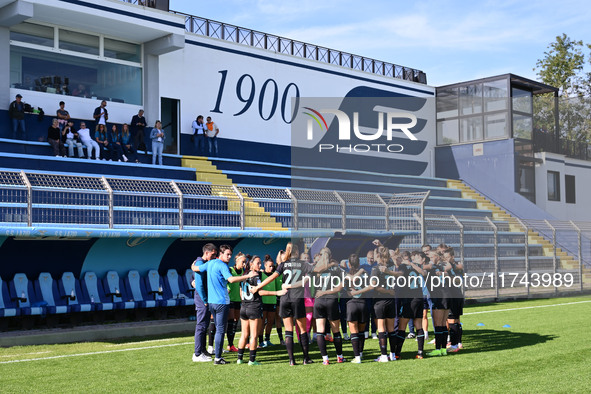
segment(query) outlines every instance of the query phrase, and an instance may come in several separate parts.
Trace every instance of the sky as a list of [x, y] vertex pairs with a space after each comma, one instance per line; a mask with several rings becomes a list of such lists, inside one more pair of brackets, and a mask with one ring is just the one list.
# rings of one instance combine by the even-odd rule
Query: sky
[[[571, 38], [591, 45], [591, 4], [586, 0], [557, 0], [519, 1], [508, 0], [486, 1], [450, 1], [338, 0], [301, 0], [297, 1], [271, 0], [235, 0], [213, 1], [191, 0], [170, 0], [170, 9], [176, 11], [313, 44], [417, 69], [426, 72], [429, 85], [438, 86], [507, 73], [511, 73], [538, 80], [535, 69], [537, 60], [543, 58], [549, 44], [555, 41], [556, 37], [564, 32]], [[585, 46], [584, 53], [588, 59], [590, 50]], [[587, 61], [586, 70], [591, 72], [591, 64]]]

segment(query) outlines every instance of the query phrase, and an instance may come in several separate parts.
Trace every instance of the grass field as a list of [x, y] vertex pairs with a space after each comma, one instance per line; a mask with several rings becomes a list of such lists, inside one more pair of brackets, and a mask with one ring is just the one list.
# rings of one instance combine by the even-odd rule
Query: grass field
[[[317, 364], [289, 367], [285, 349], [279, 345], [258, 351], [258, 360], [264, 364], [259, 367], [235, 364], [236, 354], [224, 356], [233, 364], [222, 366], [192, 362], [193, 338], [189, 336], [158, 338], [139, 338], [117, 342], [104, 342], [0, 348], [0, 392], [192, 392], [211, 393], [236, 391], [249, 392], [375, 392], [426, 391], [449, 392], [455, 391], [476, 392], [588, 392], [591, 379], [591, 342], [587, 336], [591, 320], [591, 296], [579, 297], [533, 300], [468, 306], [462, 319], [464, 330], [464, 349], [459, 353], [437, 358], [413, 359], [416, 352], [416, 342], [410, 339], [405, 342], [401, 360], [383, 364], [371, 362], [379, 353], [377, 340], [367, 340], [362, 364], [337, 364], [333, 346], [329, 343], [329, 354], [334, 364], [323, 366], [316, 344], [311, 346], [311, 355]], [[345, 357], [352, 358], [351, 343], [345, 343]], [[297, 353], [301, 362], [300, 347], [296, 344]], [[434, 346], [425, 344], [426, 352]], [[278, 342], [275, 336], [271, 342]]]

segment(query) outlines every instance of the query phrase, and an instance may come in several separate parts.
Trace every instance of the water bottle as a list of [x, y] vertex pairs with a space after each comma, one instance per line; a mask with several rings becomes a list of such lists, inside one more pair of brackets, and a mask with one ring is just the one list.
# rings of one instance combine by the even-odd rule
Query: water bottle
[[25, 294], [25, 293], [23, 290], [21, 294], [21, 299], [24, 301], [26, 297]]
[[162, 286], [160, 286], [158, 291], [160, 292], [158, 293], [162, 293], [163, 291]]
[[91, 303], [94, 304], [95, 300], [94, 301], [94, 297], [95, 296], [91, 295]]
[[70, 299], [71, 297], [72, 301], [75, 297], [75, 293], [73, 288], [71, 291]]
[[115, 289], [115, 294], [119, 295], [120, 293], [118, 288]]

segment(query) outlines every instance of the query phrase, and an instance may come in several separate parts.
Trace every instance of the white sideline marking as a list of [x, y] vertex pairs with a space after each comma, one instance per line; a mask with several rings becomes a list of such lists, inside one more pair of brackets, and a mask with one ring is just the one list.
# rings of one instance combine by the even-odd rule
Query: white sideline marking
[[151, 349], [169, 347], [180, 346], [192, 344], [195, 342], [184, 342], [182, 343], [149, 346], [125, 349], [121, 349], [102, 351], [83, 353], [64, 355], [53, 356], [28, 359], [15, 360], [5, 361], [0, 361], [0, 364], [18, 363], [22, 362], [35, 361], [55, 359], [64, 358], [84, 356], [103, 354], [122, 352], [130, 351]]
[[513, 308], [497, 310], [482, 311], [469, 313], [465, 313], [463, 316], [479, 314], [488, 313], [500, 312], [509, 311], [519, 310], [530, 309], [538, 308], [553, 307], [558, 306], [571, 305], [585, 303], [591, 303], [591, 299], [586, 301], [582, 301], [566, 303], [554, 304], [547, 305], [533, 306], [517, 308]]
[[29, 355], [44, 354], [53, 352], [51, 351], [42, 351], [40, 352], [23, 353], [19, 354], [3, 355], [0, 356], [0, 357], [4, 358], [22, 356]]
[[129, 342], [125, 343], [113, 344], [106, 345], [104, 346], [108, 348], [111, 347], [116, 347], [130, 345], [141, 344], [155, 342], [161, 342], [174, 340], [177, 338], [162, 338], [164, 339], [147, 340], [143, 341]]

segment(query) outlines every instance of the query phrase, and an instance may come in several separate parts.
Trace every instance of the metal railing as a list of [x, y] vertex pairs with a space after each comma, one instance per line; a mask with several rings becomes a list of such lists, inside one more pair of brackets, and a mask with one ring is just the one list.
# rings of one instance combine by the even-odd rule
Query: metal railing
[[316, 229], [339, 230], [402, 231], [419, 236], [424, 233], [423, 212], [429, 193], [413, 193], [384, 196], [377, 194], [291, 188], [217, 185], [201, 182], [120, 178], [93, 176], [50, 174], [20, 171], [0, 171], [0, 224], [12, 226], [83, 226], [99, 228], [149, 229], [182, 229], [186, 230], [210, 228], [239, 229]]
[[422, 71], [341, 51], [257, 31], [176, 11], [169, 11], [185, 17], [185, 27], [186, 31], [200, 35], [267, 50], [277, 53], [285, 54], [329, 64], [388, 77], [395, 78], [426, 84], [427, 80], [426, 74]]

